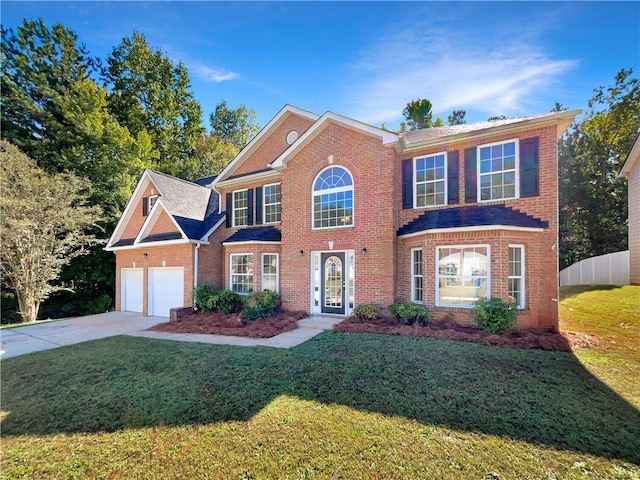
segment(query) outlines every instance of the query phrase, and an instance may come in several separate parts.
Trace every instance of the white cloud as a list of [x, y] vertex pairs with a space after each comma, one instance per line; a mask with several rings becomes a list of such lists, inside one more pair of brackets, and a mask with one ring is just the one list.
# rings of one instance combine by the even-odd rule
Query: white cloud
[[487, 116], [502, 114], [511, 115], [531, 113], [527, 108], [540, 92], [557, 80], [559, 76], [577, 65], [574, 60], [556, 60], [549, 57], [538, 44], [532, 31], [496, 31], [495, 25], [486, 26], [486, 31], [477, 30], [464, 33], [463, 29], [436, 29], [433, 25], [421, 27], [415, 24], [410, 28], [402, 28], [384, 38], [361, 55], [353, 70], [350, 114], [372, 124], [402, 120], [401, 111], [408, 101], [426, 97], [432, 102], [435, 116], [446, 117], [452, 110], [460, 108], [485, 112]]
[[188, 65], [190, 72], [206, 81], [218, 83], [239, 78], [237, 73], [224, 69], [211, 67], [197, 63], [192, 63]]

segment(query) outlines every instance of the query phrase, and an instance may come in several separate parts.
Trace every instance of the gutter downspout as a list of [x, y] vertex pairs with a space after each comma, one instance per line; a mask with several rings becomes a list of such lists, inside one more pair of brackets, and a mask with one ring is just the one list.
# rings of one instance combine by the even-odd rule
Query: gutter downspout
[[193, 307], [195, 307], [195, 294], [198, 284], [198, 269], [199, 251], [200, 245], [199, 243], [195, 245], [194, 254], [194, 276], [193, 293], [192, 298], [193, 296]]

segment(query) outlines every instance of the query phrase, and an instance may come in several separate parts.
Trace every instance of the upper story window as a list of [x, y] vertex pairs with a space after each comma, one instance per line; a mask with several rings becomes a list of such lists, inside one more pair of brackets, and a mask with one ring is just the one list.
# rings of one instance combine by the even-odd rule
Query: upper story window
[[276, 184], [265, 185], [263, 189], [264, 201], [264, 223], [277, 223], [281, 221], [281, 183]]
[[236, 227], [243, 226], [247, 226], [248, 224], [249, 201], [248, 200], [248, 190], [233, 191], [233, 206], [232, 210], [233, 214], [233, 226]]
[[331, 166], [322, 171], [316, 178], [313, 185], [313, 228], [317, 229], [349, 226], [353, 225], [353, 182], [351, 174], [343, 167], [335, 166]]
[[415, 181], [414, 179], [415, 186], [414, 190], [415, 194], [414, 203], [414, 208], [446, 205], [446, 165], [447, 165], [446, 152], [433, 155], [414, 158], [415, 165], [414, 168]]
[[479, 173], [478, 177], [479, 197], [479, 201], [505, 200], [517, 198], [518, 194], [518, 163], [517, 159], [518, 155], [517, 140], [478, 146]]

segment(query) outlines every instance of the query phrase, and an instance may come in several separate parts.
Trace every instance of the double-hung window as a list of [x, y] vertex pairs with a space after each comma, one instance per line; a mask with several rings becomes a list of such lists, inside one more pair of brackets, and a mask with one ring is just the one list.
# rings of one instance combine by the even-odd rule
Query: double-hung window
[[248, 213], [249, 209], [248, 198], [248, 190], [243, 190], [233, 191], [233, 227], [248, 226]]
[[230, 288], [231, 290], [240, 294], [250, 294], [253, 290], [253, 274], [254, 270], [253, 261], [253, 254], [230, 254]]
[[520, 245], [510, 245], [508, 255], [508, 298], [516, 303], [518, 309], [525, 309], [525, 303], [524, 264], [524, 246]]
[[518, 194], [518, 143], [515, 139], [510, 141], [478, 146], [479, 172], [478, 178], [479, 194], [479, 201], [505, 200], [517, 198]]
[[274, 253], [262, 253], [262, 290], [268, 290], [276, 292], [278, 291], [278, 254]]
[[447, 162], [446, 153], [440, 153], [438, 154], [414, 158], [415, 166], [414, 170], [415, 180], [415, 189], [414, 208], [438, 206], [446, 204], [446, 166]]
[[277, 223], [281, 221], [281, 183], [265, 185], [263, 189], [264, 201], [264, 223]]
[[322, 171], [316, 178], [313, 185], [313, 228], [317, 229], [349, 226], [353, 225], [353, 181], [350, 173], [342, 167], [336, 166], [331, 166]]
[[420, 248], [411, 249], [411, 298], [412, 302], [421, 303], [423, 302], [423, 268], [422, 264], [423, 260], [423, 250]]
[[437, 247], [436, 252], [437, 269], [436, 274], [436, 305], [471, 308], [481, 299], [490, 297], [490, 277], [489, 273], [490, 259], [490, 245], [464, 245], [462, 246], [449, 246]]

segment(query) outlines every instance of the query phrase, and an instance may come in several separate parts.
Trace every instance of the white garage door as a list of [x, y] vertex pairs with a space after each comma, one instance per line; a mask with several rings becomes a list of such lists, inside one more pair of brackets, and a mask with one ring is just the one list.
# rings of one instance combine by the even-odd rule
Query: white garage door
[[143, 268], [127, 268], [121, 271], [121, 311], [139, 312], [143, 311]]
[[151, 316], [169, 317], [169, 309], [184, 306], [184, 269], [180, 267], [178, 268], [149, 268], [149, 283], [148, 314]]

